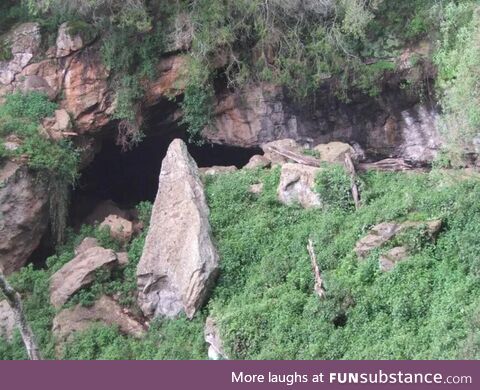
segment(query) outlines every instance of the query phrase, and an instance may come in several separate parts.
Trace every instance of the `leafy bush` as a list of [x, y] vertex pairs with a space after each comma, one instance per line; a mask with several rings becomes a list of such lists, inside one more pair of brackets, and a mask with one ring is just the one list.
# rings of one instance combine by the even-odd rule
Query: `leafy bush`
[[319, 194], [322, 201], [326, 205], [332, 207], [337, 207], [343, 209], [353, 208], [354, 204], [351, 192], [351, 178], [341, 164], [331, 166], [327, 166], [322, 169], [317, 176], [316, 181], [316, 192]]
[[[454, 358], [460, 354], [473, 359], [476, 350], [471, 337], [478, 328], [474, 319], [478, 302], [479, 263], [473, 251], [480, 249], [477, 238], [480, 210], [475, 199], [480, 193], [480, 186], [475, 180], [449, 185], [439, 172], [431, 175], [371, 173], [363, 175], [363, 207], [359, 210], [332, 208], [321, 211], [285, 207], [275, 201], [278, 171], [266, 172], [241, 172], [210, 178], [207, 184], [208, 198], [211, 209], [211, 221], [221, 257], [221, 276], [209, 305], [210, 310], [220, 323], [223, 338], [231, 357], [243, 359], [397, 359]], [[380, 273], [378, 265], [378, 256], [389, 247], [373, 252], [365, 261], [358, 261], [353, 252], [356, 241], [373, 225], [384, 221], [425, 220], [441, 217], [445, 227], [434, 245], [411, 231], [402, 238], [402, 243], [408, 242], [412, 249], [412, 255], [389, 273]], [[326, 284], [327, 298], [320, 301], [313, 291], [313, 279], [306, 246], [309, 237], [314, 241], [319, 267]], [[249, 186], [259, 181], [264, 182], [264, 191], [259, 197], [248, 193]], [[466, 233], [460, 233], [464, 224]]]
[[480, 8], [476, 2], [468, 1], [459, 3], [452, 2], [445, 7], [441, 27], [441, 40], [439, 49], [434, 57], [439, 69], [438, 84], [442, 91], [441, 101], [445, 114], [443, 118], [447, 137], [451, 144], [464, 150], [471, 150], [472, 140], [479, 135], [480, 127], [480, 116], [479, 83], [480, 75], [479, 71], [480, 63], [480, 29], [479, 18]]
[[65, 140], [58, 142], [48, 139], [40, 134], [39, 127], [41, 119], [52, 115], [57, 106], [44, 95], [36, 92], [25, 94], [18, 92], [6, 96], [6, 102], [0, 108], [0, 137], [5, 137], [12, 134], [17, 136], [22, 140], [19, 148], [9, 154], [15, 156], [27, 155], [28, 159], [28, 165], [33, 169], [46, 173], [47, 177], [54, 178], [72, 185], [77, 178], [78, 154], [70, 142]]

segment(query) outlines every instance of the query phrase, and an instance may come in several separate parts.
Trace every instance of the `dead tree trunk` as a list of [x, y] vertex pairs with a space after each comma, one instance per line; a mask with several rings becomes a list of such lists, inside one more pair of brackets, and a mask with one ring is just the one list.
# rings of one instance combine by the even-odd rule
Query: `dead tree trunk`
[[350, 177], [351, 181], [351, 191], [353, 199], [355, 206], [356, 210], [360, 208], [360, 199], [359, 192], [357, 184], [355, 167], [353, 162], [349, 153], [345, 153], [345, 159], [344, 164], [347, 171]]
[[20, 331], [23, 342], [30, 360], [41, 360], [40, 352], [36, 344], [34, 335], [25, 317], [20, 296], [10, 285], [1, 271], [0, 272], [0, 290], [4, 295], [14, 314], [15, 321]]
[[323, 280], [320, 273], [315, 254], [312, 240], [310, 239], [309, 238], [307, 248], [310, 258], [314, 275], [315, 282], [314, 287], [315, 292], [316, 292], [320, 299], [321, 299], [325, 298], [326, 294], [326, 289], [325, 291]]

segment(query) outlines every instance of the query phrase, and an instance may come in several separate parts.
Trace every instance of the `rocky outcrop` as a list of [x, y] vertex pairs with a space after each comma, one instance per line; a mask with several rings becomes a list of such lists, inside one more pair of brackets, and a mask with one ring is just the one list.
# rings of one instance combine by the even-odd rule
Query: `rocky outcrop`
[[38, 52], [40, 47], [41, 41], [40, 27], [38, 23], [25, 23], [18, 26], [4, 38], [10, 47], [11, 48], [12, 58], [8, 61], [0, 61], [0, 86], [2, 84], [8, 86], [14, 81], [16, 77], [30, 62]]
[[305, 208], [320, 207], [322, 206], [322, 202], [319, 196], [314, 190], [316, 176], [320, 170], [320, 168], [300, 164], [286, 163], [282, 165], [279, 185], [277, 191], [277, 195], [280, 202], [287, 205], [298, 204]]
[[114, 251], [100, 247], [93, 247], [80, 253], [73, 259], [67, 263], [51, 277], [50, 284], [50, 299], [53, 306], [58, 308], [65, 304], [72, 295], [83, 287], [93, 282], [95, 278], [95, 272], [102, 269], [109, 270], [115, 267], [119, 266], [118, 256]]
[[347, 143], [337, 142], [331, 142], [326, 144], [320, 144], [314, 147], [314, 151], [317, 152], [318, 156], [316, 156], [320, 161], [330, 163], [337, 163], [344, 164], [346, 155], [349, 154], [353, 161], [358, 160], [358, 156], [354, 148]]
[[417, 98], [405, 93], [399, 86], [392, 85], [389, 91], [376, 98], [361, 96], [348, 103], [340, 101], [326, 88], [322, 90], [314, 106], [309, 102], [301, 105], [293, 102], [285, 97], [282, 88], [268, 84], [254, 84], [233, 92], [229, 91], [218, 94], [215, 106], [215, 117], [213, 125], [204, 130], [204, 134], [211, 142], [246, 147], [256, 146], [283, 138], [290, 138], [310, 146], [337, 141], [359, 145], [370, 156], [398, 157], [421, 162], [432, 160], [442, 143], [438, 127], [438, 113], [435, 106], [420, 103]]
[[425, 226], [425, 233], [429, 235], [432, 239], [440, 231], [442, 224], [441, 220], [426, 221], [428, 222], [407, 221], [402, 223], [392, 222], [384, 222], [373, 227], [366, 236], [362, 238], [356, 243], [355, 252], [360, 259], [366, 258], [371, 251], [380, 247], [400, 233], [408, 229], [415, 228], [419, 228]]
[[0, 267], [7, 275], [23, 266], [39, 244], [48, 227], [48, 208], [49, 198], [47, 184], [34, 175], [24, 166], [15, 162], [7, 161], [0, 169]]
[[153, 208], [149, 229], [141, 259], [137, 268], [138, 302], [144, 314], [150, 317], [164, 316], [173, 317], [183, 312], [191, 319], [205, 301], [217, 275], [218, 263], [218, 256], [212, 240], [208, 218], [209, 212], [197, 166], [189, 154], [183, 141], [176, 139], [171, 144], [163, 161], [159, 181], [159, 187]]
[[225, 353], [218, 326], [214, 318], [210, 316], [207, 317], [204, 329], [204, 336], [205, 340], [209, 345], [208, 351], [208, 355], [209, 359], [214, 360], [224, 360], [229, 359]]
[[114, 214], [113, 214], [106, 217], [104, 221], [100, 224], [100, 228], [104, 228], [108, 229], [111, 237], [116, 240], [125, 245], [131, 240], [133, 233], [133, 226], [132, 222], [126, 219]]
[[95, 238], [91, 237], [87, 237], [82, 240], [82, 242], [75, 248], [74, 252], [75, 256], [76, 256], [92, 248], [100, 246], [99, 245], [98, 240]]
[[79, 304], [74, 307], [62, 310], [54, 317], [52, 330], [54, 334], [57, 344], [61, 344], [70, 340], [76, 332], [80, 332], [85, 330], [96, 323], [100, 323], [108, 325], [116, 325], [122, 333], [136, 337], [140, 337], [145, 333], [145, 329], [144, 325], [125, 309], [122, 308], [116, 301], [109, 297], [104, 295], [97, 300], [92, 306], [86, 307]]
[[255, 155], [250, 158], [250, 159], [248, 163], [242, 168], [245, 169], [260, 169], [267, 168], [271, 165], [271, 161], [266, 157], [262, 155]]
[[[62, 24], [59, 28], [56, 43], [56, 57], [59, 58], [68, 56], [75, 52], [80, 50], [86, 46], [91, 41], [85, 41], [81, 34], [77, 33], [72, 34], [72, 29], [68, 22]], [[89, 29], [92, 31], [93, 27]]]
[[379, 264], [380, 270], [384, 272], [388, 272], [392, 270], [398, 262], [403, 260], [408, 257], [408, 248], [403, 246], [395, 247], [391, 249], [379, 257]]
[[6, 300], [2, 300], [0, 303], [0, 338], [6, 339], [8, 342], [12, 339], [16, 326], [15, 318], [14, 313]]
[[215, 108], [215, 116], [213, 125], [204, 131], [204, 136], [212, 142], [247, 147], [257, 146], [270, 141], [283, 138], [296, 138], [298, 134], [297, 130], [296, 117], [288, 114], [284, 108], [282, 88], [269, 84], [256, 84], [247, 86], [243, 90], [218, 96]]
[[157, 77], [146, 85], [146, 94], [145, 99], [147, 105], [151, 106], [159, 102], [162, 98], [178, 96], [178, 95], [182, 94], [185, 88], [187, 71], [187, 64], [185, 56], [181, 55], [171, 55], [167, 57], [160, 59], [157, 68]]

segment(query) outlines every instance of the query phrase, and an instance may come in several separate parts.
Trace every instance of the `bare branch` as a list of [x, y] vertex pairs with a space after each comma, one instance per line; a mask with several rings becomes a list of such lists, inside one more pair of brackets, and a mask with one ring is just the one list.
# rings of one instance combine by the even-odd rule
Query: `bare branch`
[[325, 291], [323, 280], [320, 273], [315, 254], [312, 240], [310, 238], [308, 241], [307, 249], [310, 257], [315, 280], [314, 289], [317, 294], [321, 300], [322, 299], [325, 298], [326, 294], [326, 289]]
[[0, 272], [0, 290], [4, 295], [14, 314], [14, 318], [19, 330], [29, 358], [31, 360], [41, 360], [41, 356], [35, 340], [34, 335], [25, 317], [20, 296], [10, 285], [1, 271]]

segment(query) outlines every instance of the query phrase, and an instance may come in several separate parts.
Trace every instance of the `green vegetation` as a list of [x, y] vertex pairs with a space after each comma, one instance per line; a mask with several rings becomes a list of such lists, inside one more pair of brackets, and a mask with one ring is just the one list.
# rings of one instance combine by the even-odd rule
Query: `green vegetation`
[[[474, 338], [478, 328], [479, 281], [478, 240], [480, 213], [477, 201], [480, 189], [479, 180], [456, 182], [438, 171], [428, 175], [370, 173], [363, 176], [363, 207], [355, 212], [351, 208], [335, 207], [320, 211], [281, 206], [275, 200], [278, 171], [266, 172], [241, 172], [212, 178], [208, 186], [211, 219], [221, 256], [221, 276], [209, 308], [218, 320], [231, 357], [245, 359], [399, 359], [478, 358], [479, 350]], [[398, 239], [411, 248], [412, 255], [389, 273], [380, 273], [378, 263], [379, 256], [388, 246], [372, 254], [364, 261], [357, 260], [353, 252], [355, 243], [372, 225], [385, 221], [426, 220], [441, 217], [445, 226], [434, 245], [412, 231]], [[313, 291], [313, 277], [306, 248], [309, 237], [314, 241], [319, 266], [327, 288], [327, 299], [320, 301]], [[248, 192], [248, 186], [261, 180], [264, 184], [264, 193], [258, 198]], [[338, 178], [340, 172], [335, 168], [325, 177]], [[335, 192], [341, 201], [345, 194], [343, 190]]]
[[[115, 327], [97, 326], [79, 334], [66, 347], [63, 357], [78, 359], [206, 359], [206, 346], [203, 340], [203, 323], [208, 312], [218, 320], [229, 357], [243, 359], [447, 359], [480, 357], [478, 306], [480, 302], [480, 264], [478, 260], [480, 215], [480, 183], [478, 179], [460, 180], [455, 174], [435, 171], [429, 174], [401, 173], [369, 173], [361, 176], [363, 207], [357, 211], [345, 203], [347, 184], [338, 168], [332, 167], [319, 177], [319, 188], [331, 201], [325, 210], [308, 210], [280, 205], [275, 198], [280, 171], [241, 171], [209, 178], [207, 185], [208, 200], [211, 210], [211, 221], [221, 258], [221, 276], [207, 306], [192, 322], [184, 319], [156, 321], [142, 340], [124, 336]], [[117, 248], [106, 233], [92, 228], [85, 228], [49, 259], [47, 269], [38, 271], [29, 266], [11, 277], [11, 282], [23, 295], [28, 317], [39, 339], [45, 357], [55, 357], [50, 324], [55, 313], [48, 303], [48, 277], [73, 256], [73, 247], [86, 235], [97, 237], [105, 247]], [[122, 272], [106, 275], [79, 293], [67, 305], [78, 303], [89, 305], [101, 294], [120, 294], [122, 303], [134, 309], [135, 270], [145, 238], [141, 234], [128, 247], [130, 265]], [[426, 237], [422, 226], [407, 231], [383, 247], [372, 252], [365, 260], [359, 261], [353, 251], [356, 242], [375, 224], [385, 221], [425, 220], [442, 218], [443, 228], [435, 243]], [[391, 247], [402, 244], [409, 248], [410, 256], [388, 273], [379, 272], [378, 257]], [[327, 292], [327, 298], [321, 301], [313, 290], [313, 277], [306, 245], [309, 238], [313, 240], [319, 265]], [[21, 342], [17, 334], [12, 344], [0, 341], [0, 358], [23, 358]], [[248, 191], [250, 185], [258, 182], [264, 183], [263, 194], [255, 195]], [[320, 189], [324, 181], [335, 184], [331, 192]], [[147, 221], [150, 205], [142, 204], [143, 216]]]
[[480, 72], [480, 25], [479, 21], [480, 7], [476, 1], [465, 1], [457, 4], [453, 2], [447, 5], [444, 10], [441, 26], [441, 39], [439, 49], [436, 54], [435, 59], [439, 69], [438, 84], [442, 91], [441, 102], [445, 111], [444, 120], [446, 134], [452, 146], [462, 150], [471, 150], [472, 140], [478, 136], [480, 128], [480, 90], [479, 86]]
[[26, 156], [28, 160], [28, 167], [46, 173], [48, 177], [52, 177], [72, 185], [76, 181], [77, 174], [78, 156], [70, 142], [66, 141], [55, 142], [40, 133], [39, 128], [42, 119], [52, 115], [57, 107], [55, 103], [50, 102], [45, 95], [35, 92], [27, 94], [18, 92], [7, 96], [5, 104], [0, 106], [0, 139], [13, 135], [19, 139], [20, 145], [16, 150], [10, 151], [4, 150], [0, 153], [0, 158]]

